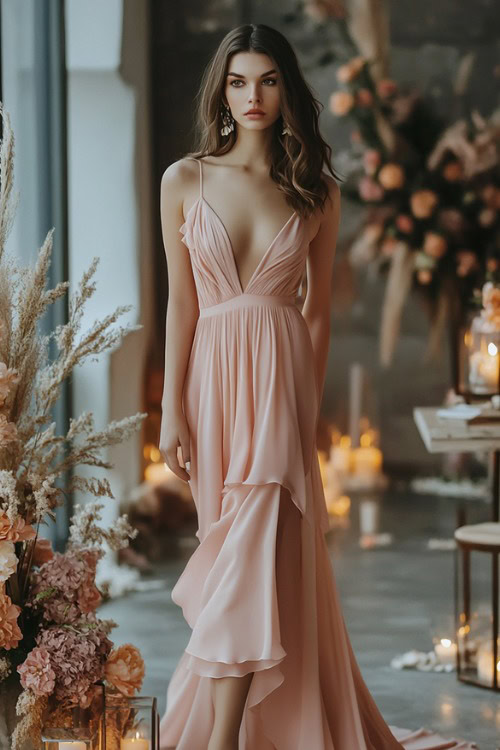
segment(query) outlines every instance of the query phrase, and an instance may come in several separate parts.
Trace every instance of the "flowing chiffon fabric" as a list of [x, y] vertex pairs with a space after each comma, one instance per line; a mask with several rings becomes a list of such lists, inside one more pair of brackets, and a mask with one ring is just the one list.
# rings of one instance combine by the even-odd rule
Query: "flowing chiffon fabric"
[[325, 538], [329, 524], [315, 444], [319, 402], [313, 364], [313, 349], [307, 325], [295, 302], [306, 260], [309, 242], [300, 215], [293, 213], [269, 246], [244, 290], [240, 284], [231, 243], [222, 221], [203, 196], [202, 168], [200, 159], [200, 194], [180, 229], [190, 255], [200, 308], [185, 380], [183, 406], [190, 433], [191, 488], [198, 515], [198, 545], [170, 594], [193, 631], [167, 688], [167, 707], [160, 726], [160, 750], [206, 750], [214, 720], [211, 679], [253, 673], [239, 734], [239, 750], [438, 750], [448, 748], [469, 750], [477, 745], [442, 737], [423, 728], [413, 731], [387, 725], [367, 688], [356, 661], [346, 629]]

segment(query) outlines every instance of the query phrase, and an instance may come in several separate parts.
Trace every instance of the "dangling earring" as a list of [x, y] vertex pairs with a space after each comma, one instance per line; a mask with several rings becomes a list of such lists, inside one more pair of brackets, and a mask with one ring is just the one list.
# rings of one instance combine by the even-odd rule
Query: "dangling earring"
[[222, 114], [223, 127], [220, 129], [221, 135], [225, 136], [234, 130], [234, 119], [231, 114], [229, 108], [225, 105], [221, 110]]
[[282, 135], [286, 134], [288, 135], [292, 135], [292, 133], [288, 125], [283, 121], [284, 127], [282, 131]]

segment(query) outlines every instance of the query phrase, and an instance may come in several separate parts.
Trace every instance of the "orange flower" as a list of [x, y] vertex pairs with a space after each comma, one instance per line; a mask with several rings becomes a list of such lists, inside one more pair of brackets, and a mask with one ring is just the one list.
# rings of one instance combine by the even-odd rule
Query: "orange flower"
[[424, 239], [423, 251], [431, 257], [438, 259], [442, 257], [446, 253], [447, 247], [447, 242], [443, 236], [434, 232], [426, 232]]
[[437, 204], [438, 200], [437, 194], [430, 190], [422, 189], [424, 190], [419, 190], [412, 194], [410, 201], [411, 208], [414, 215], [418, 218], [428, 218], [432, 213]]
[[397, 86], [395, 82], [391, 79], [381, 79], [376, 83], [377, 91], [378, 95], [382, 98], [387, 98], [397, 92]]
[[33, 559], [32, 561], [34, 566], [41, 566], [46, 562], [54, 557], [54, 553], [52, 547], [50, 539], [38, 538], [35, 544], [35, 547], [33, 553]]
[[0, 414], [0, 447], [8, 443], [17, 439], [17, 428], [15, 424], [11, 422], [9, 422], [4, 414]]
[[350, 111], [351, 111], [355, 103], [354, 97], [350, 92], [339, 91], [332, 94], [329, 101], [329, 106], [332, 113], [338, 116], [344, 116]]
[[0, 647], [9, 650], [16, 647], [23, 636], [17, 623], [17, 619], [21, 611], [20, 607], [13, 604], [9, 596], [5, 592], [4, 587], [0, 587]]
[[397, 189], [403, 186], [405, 177], [403, 169], [400, 165], [393, 163], [386, 163], [380, 170], [378, 176], [379, 181], [385, 189]]
[[475, 253], [469, 250], [460, 250], [457, 254], [457, 275], [461, 277], [467, 276], [477, 265], [477, 257]]
[[138, 649], [131, 644], [124, 644], [110, 653], [106, 662], [105, 669], [105, 676], [106, 680], [121, 692], [129, 697], [133, 696], [135, 691], [141, 689], [145, 671], [144, 662]]
[[429, 284], [432, 280], [432, 273], [430, 270], [426, 269], [422, 269], [417, 272], [417, 276], [418, 280], [421, 284], [425, 285]]
[[346, 83], [355, 79], [359, 74], [365, 63], [365, 59], [361, 56], [357, 56], [339, 67], [336, 74], [337, 79], [339, 82]]
[[15, 542], [32, 539], [36, 536], [36, 532], [31, 525], [26, 524], [24, 518], [18, 517], [12, 524], [4, 511], [0, 511], [0, 540], [7, 540]]
[[373, 176], [375, 173], [381, 162], [381, 156], [380, 152], [376, 149], [367, 149], [363, 155], [363, 164], [366, 174]]
[[365, 88], [363, 88], [358, 91], [357, 98], [357, 102], [358, 106], [366, 108], [372, 106], [374, 101], [373, 96], [370, 90]]
[[458, 161], [452, 161], [445, 166], [443, 170], [443, 175], [446, 180], [450, 182], [454, 182], [460, 180], [463, 176], [463, 169], [461, 163]]
[[400, 232], [407, 234], [412, 232], [414, 224], [413, 225], [413, 220], [409, 215], [405, 214], [399, 214], [396, 218], [395, 222], [397, 227]]

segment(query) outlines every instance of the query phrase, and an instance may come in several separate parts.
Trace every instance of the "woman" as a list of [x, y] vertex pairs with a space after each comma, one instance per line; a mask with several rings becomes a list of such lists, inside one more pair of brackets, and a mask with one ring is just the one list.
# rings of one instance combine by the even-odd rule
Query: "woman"
[[[167, 709], [161, 723], [161, 749], [202, 750], [397, 750], [408, 731], [388, 728], [363, 682], [346, 632], [324, 536], [328, 522], [314, 437], [324, 383], [330, 331], [330, 287], [340, 213], [340, 191], [330, 164], [331, 150], [318, 133], [319, 105], [302, 77], [294, 52], [283, 35], [268, 26], [251, 24], [238, 27], [225, 36], [203, 76], [199, 100], [199, 149], [168, 167], [161, 181], [161, 217], [169, 280], [165, 379], [160, 450], [172, 472], [189, 483], [197, 509], [199, 543], [172, 591], [172, 600], [180, 606], [193, 633], [168, 686]], [[301, 311], [295, 303], [306, 271], [308, 291]]]

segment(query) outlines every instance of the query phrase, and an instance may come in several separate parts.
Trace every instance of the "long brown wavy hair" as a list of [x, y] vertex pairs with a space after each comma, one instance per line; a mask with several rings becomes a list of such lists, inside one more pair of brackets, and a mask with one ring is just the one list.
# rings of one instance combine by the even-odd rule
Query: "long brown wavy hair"
[[[185, 155], [197, 158], [205, 156], [217, 156], [229, 152], [235, 143], [237, 126], [226, 136], [221, 135], [225, 86], [230, 58], [234, 53], [253, 51], [269, 55], [280, 74], [280, 91], [281, 113], [272, 127], [271, 151], [272, 157], [270, 176], [285, 195], [288, 203], [305, 218], [312, 214], [318, 205], [323, 209], [328, 193], [328, 186], [322, 172], [325, 164], [334, 179], [339, 180], [331, 165], [332, 150], [322, 137], [319, 130], [319, 114], [324, 107], [315, 97], [302, 74], [294, 51], [285, 36], [275, 29], [265, 24], [246, 24], [233, 29], [223, 38], [204, 71], [196, 98], [196, 141], [195, 150]], [[284, 120], [293, 134], [282, 134]]]

